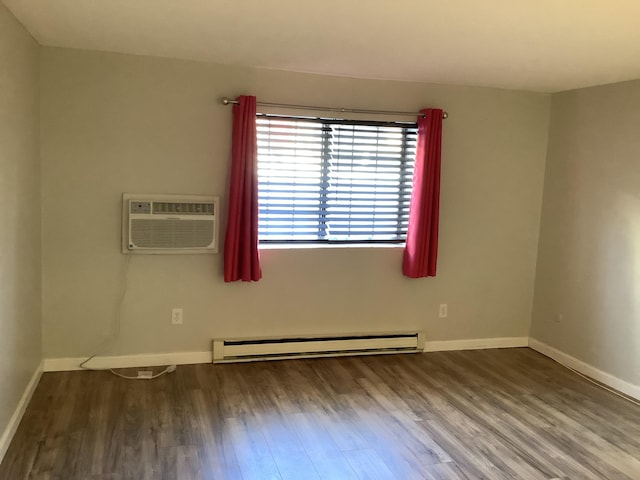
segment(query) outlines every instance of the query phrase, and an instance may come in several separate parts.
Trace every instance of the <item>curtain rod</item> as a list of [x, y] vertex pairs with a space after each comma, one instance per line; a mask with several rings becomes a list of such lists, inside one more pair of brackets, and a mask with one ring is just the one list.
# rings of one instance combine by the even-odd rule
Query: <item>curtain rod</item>
[[[335, 108], [331, 107], [324, 107], [301, 105], [285, 104], [265, 102], [257, 102], [257, 106], [270, 107], [287, 108], [292, 109], [311, 110], [333, 112], [362, 114], [383, 115], [417, 116], [421, 115], [421, 113], [396, 111], [375, 110], [355, 109], [343, 108], [339, 107]], [[232, 100], [224, 96], [221, 100], [222, 105], [238, 104], [238, 100]], [[443, 119], [447, 119], [449, 114], [445, 111], [443, 111]]]

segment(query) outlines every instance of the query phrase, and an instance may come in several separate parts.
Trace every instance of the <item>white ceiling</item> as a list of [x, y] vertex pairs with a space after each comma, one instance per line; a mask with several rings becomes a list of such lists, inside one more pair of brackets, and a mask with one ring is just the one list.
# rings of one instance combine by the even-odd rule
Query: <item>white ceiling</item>
[[210, 61], [221, 63], [346, 76], [453, 84], [489, 86], [550, 92], [640, 78], [640, 0], [211, 0], [3, 0], [6, 5], [40, 43], [45, 45]]

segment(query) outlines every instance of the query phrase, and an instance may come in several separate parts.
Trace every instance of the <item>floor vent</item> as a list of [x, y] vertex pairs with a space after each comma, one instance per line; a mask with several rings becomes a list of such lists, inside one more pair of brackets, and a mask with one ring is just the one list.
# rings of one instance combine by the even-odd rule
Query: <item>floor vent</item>
[[424, 338], [421, 332], [354, 335], [322, 336], [306, 336], [275, 338], [234, 339], [213, 339], [213, 362], [217, 363], [283, 359], [357, 355], [363, 355], [422, 352], [424, 347]]

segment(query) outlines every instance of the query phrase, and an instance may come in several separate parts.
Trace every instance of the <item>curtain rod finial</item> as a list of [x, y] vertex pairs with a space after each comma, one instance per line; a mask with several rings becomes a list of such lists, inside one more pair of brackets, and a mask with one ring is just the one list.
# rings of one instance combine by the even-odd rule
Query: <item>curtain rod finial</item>
[[228, 105], [230, 102], [229, 98], [226, 97], [222, 97], [224, 98], [221, 98], [221, 103], [224, 105]]
[[449, 115], [448, 112], [444, 111], [442, 117], [443, 115], [443, 119], [447, 119]]

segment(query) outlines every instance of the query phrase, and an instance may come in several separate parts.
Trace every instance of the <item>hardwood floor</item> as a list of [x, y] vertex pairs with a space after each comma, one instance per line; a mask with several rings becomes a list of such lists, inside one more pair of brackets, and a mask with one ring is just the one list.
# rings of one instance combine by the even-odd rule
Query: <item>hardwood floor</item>
[[640, 479], [640, 408], [592, 384], [532, 350], [514, 349], [266, 362], [243, 364], [179, 366], [175, 373], [153, 381], [128, 381], [103, 372], [69, 372], [44, 374], [0, 469], [0, 479], [96, 480], [153, 479], [277, 480], [550, 479]]

